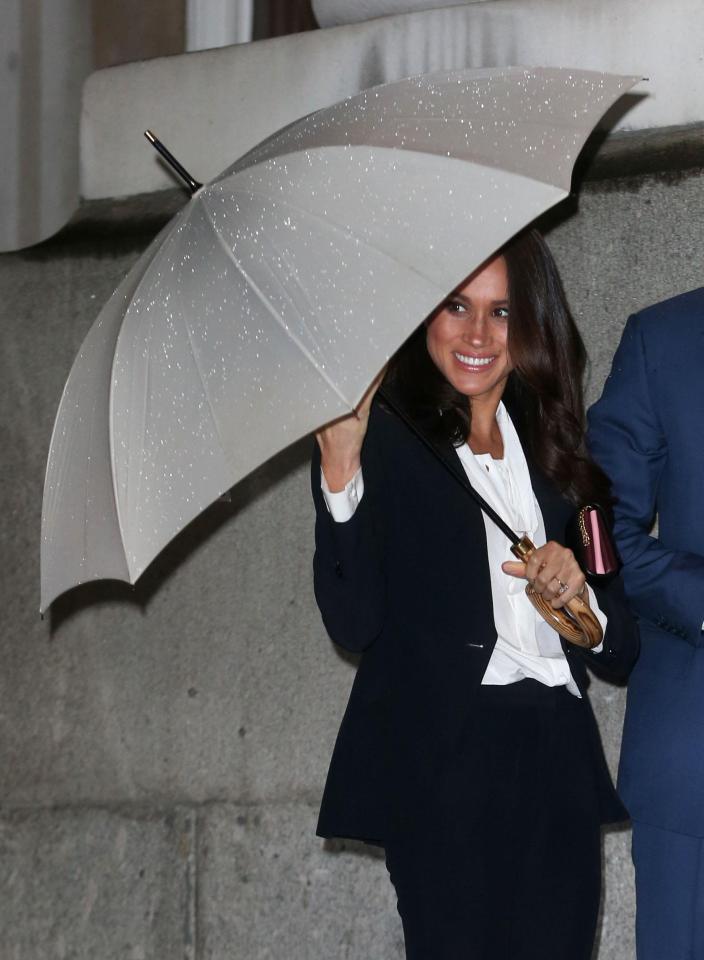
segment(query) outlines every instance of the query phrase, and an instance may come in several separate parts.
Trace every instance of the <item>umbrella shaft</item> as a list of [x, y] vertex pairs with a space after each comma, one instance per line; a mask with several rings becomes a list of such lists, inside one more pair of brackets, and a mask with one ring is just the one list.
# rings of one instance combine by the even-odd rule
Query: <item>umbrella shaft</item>
[[[507, 537], [514, 547], [522, 544], [522, 538], [517, 535], [479, 493], [472, 487], [463, 469], [458, 466], [457, 469], [444, 457], [432, 442], [381, 386], [377, 392], [387, 405], [394, 411], [422, 442], [440, 461], [454, 478], [477, 503], [483, 511], [499, 528]], [[532, 549], [536, 548], [531, 544]]]

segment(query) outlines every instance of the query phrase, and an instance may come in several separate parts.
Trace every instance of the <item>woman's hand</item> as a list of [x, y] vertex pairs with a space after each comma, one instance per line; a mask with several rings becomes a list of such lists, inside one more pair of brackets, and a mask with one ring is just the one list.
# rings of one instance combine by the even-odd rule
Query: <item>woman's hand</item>
[[588, 592], [585, 588], [585, 576], [578, 564], [572, 551], [553, 541], [549, 541], [546, 545], [536, 549], [525, 563], [518, 561], [508, 561], [502, 564], [502, 570], [509, 575], [528, 580], [536, 592], [551, 602], [551, 606], [557, 610], [576, 596], [589, 605]]
[[360, 458], [362, 446], [366, 433], [372, 400], [386, 372], [385, 367], [376, 377], [353, 413], [336, 420], [316, 433], [316, 437], [321, 453], [321, 466], [326, 481], [331, 492], [341, 491], [352, 478], [360, 467]]

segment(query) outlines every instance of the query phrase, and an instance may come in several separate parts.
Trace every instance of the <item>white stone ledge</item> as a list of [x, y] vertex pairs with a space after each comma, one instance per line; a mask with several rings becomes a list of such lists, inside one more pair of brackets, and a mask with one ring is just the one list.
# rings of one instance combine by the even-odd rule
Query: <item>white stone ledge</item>
[[446, 0], [354, 0], [354, 4], [346, 0], [312, 0], [312, 6], [318, 24], [322, 27], [338, 26], [344, 24], [355, 23], [375, 18], [412, 12], [423, 11], [446, 6], [482, 2], [487, 2], [487, 0], [455, 0], [455, 4], [448, 4]]

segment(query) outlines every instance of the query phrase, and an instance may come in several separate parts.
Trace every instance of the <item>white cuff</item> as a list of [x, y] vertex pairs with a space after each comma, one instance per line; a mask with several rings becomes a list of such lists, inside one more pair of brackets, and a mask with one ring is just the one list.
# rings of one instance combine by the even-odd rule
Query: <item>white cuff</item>
[[[606, 616], [601, 610], [596, 599], [594, 592], [589, 584], [586, 584], [587, 588], [590, 608], [597, 618], [604, 634], [605, 634], [608, 621]], [[591, 649], [591, 652], [597, 654], [603, 651], [603, 639], [602, 642], [597, 646]]]
[[321, 468], [321, 488], [326, 505], [334, 521], [339, 523], [348, 521], [353, 516], [364, 493], [364, 484], [362, 472], [361, 466], [341, 492], [331, 492]]

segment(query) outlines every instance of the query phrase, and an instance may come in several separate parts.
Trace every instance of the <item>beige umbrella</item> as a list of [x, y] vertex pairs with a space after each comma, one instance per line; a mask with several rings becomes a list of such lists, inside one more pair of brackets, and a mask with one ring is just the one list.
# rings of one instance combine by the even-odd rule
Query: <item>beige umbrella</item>
[[71, 370], [57, 416], [48, 459], [42, 519], [41, 609], [64, 591], [89, 579], [112, 578], [134, 583], [163, 547], [209, 504], [274, 453], [328, 421], [353, 410], [372, 379], [414, 328], [464, 277], [519, 230], [569, 193], [573, 164], [594, 123], [637, 79], [566, 69], [512, 68], [426, 75], [375, 88], [295, 122], [254, 149], [213, 182], [199, 190], [143, 255], [96, 319]]

